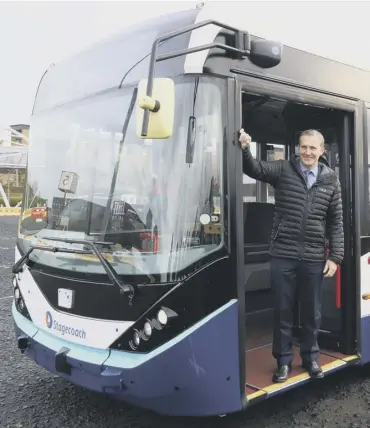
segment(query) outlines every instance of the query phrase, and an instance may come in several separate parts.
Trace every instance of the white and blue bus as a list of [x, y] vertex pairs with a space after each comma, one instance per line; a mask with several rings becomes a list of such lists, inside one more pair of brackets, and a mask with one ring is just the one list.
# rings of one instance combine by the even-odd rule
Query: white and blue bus
[[269, 249], [274, 211], [274, 189], [269, 185], [243, 176], [238, 131], [242, 125], [253, 137], [251, 150], [257, 159], [289, 159], [296, 154], [298, 132], [308, 128], [317, 128], [325, 135], [327, 162], [339, 175], [344, 203], [345, 258], [335, 277], [324, 281], [321, 331], [319, 335], [320, 361], [325, 376], [355, 364], [366, 365], [370, 362], [370, 246], [369, 183], [370, 72], [323, 55], [302, 50], [291, 33], [291, 47], [287, 40], [288, 28], [284, 26], [282, 40], [269, 41], [247, 27], [243, 16], [218, 14], [214, 5], [164, 16], [132, 28], [48, 69], [40, 81], [32, 113], [27, 179], [15, 253], [13, 318], [19, 350], [41, 366], [73, 383], [166, 415], [221, 415], [241, 411], [251, 405], [311, 381], [299, 362], [300, 317], [298, 304], [294, 315], [295, 358], [292, 374], [285, 383], [273, 384], [271, 378], [275, 364], [271, 352], [273, 323]]

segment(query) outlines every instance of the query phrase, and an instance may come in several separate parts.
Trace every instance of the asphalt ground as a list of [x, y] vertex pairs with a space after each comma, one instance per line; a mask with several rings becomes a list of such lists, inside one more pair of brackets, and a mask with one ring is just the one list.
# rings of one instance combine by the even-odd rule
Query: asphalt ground
[[0, 428], [52, 428], [56, 427], [75, 428], [168, 428], [264, 428], [319, 427], [366, 428], [370, 426], [370, 379], [363, 369], [356, 368], [336, 373], [317, 382], [306, 385], [252, 407], [246, 412], [221, 418], [177, 418], [165, 417], [77, 387], [47, 372], [19, 352], [16, 346], [11, 313], [12, 289], [10, 268], [14, 258], [14, 248], [17, 229], [17, 217], [0, 217], [0, 405]]

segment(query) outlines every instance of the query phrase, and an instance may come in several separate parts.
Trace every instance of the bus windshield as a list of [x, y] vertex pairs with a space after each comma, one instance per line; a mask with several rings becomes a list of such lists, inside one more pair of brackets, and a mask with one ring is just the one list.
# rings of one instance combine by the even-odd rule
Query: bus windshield
[[[222, 243], [222, 232], [209, 234], [206, 230], [210, 225], [221, 224], [222, 149], [224, 134], [224, 115], [225, 83], [221, 79], [195, 76], [183, 77], [175, 79], [176, 89], [175, 123], [173, 136], [166, 140], [142, 140], [137, 137], [135, 110], [130, 116], [130, 108], [135, 102], [135, 86], [125, 87], [51, 109], [32, 116], [27, 185], [23, 211], [20, 223], [20, 243], [24, 252], [32, 245], [61, 246], [78, 249], [81, 245], [50, 241], [50, 237], [111, 242], [100, 250], [119, 274], [162, 274], [181, 270], [218, 248]], [[54, 253], [34, 250], [29, 259], [41, 264], [67, 270], [86, 272], [104, 272], [103, 268], [93, 255]], [[194, 124], [194, 131], [189, 133], [189, 123]], [[125, 121], [129, 125], [124, 129]]]

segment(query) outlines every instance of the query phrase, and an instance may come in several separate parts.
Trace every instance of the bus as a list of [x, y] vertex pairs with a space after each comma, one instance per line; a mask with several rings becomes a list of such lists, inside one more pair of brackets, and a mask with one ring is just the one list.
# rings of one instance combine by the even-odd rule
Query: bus
[[[11, 306], [18, 349], [42, 368], [86, 389], [103, 393], [140, 407], [171, 416], [203, 416], [231, 414], [312, 381], [299, 362], [300, 310], [297, 302], [294, 318], [294, 363], [289, 379], [283, 383], [271, 382], [275, 364], [271, 351], [273, 323], [269, 249], [274, 211], [274, 187], [243, 175], [239, 131], [242, 126], [253, 138], [251, 149], [256, 159], [289, 159], [296, 155], [299, 133], [306, 128], [319, 129], [325, 137], [326, 161], [338, 175], [342, 188], [345, 241], [345, 257], [335, 277], [324, 279], [319, 361], [326, 376], [355, 365], [367, 366], [370, 361], [370, 233], [369, 199], [370, 71], [322, 54], [321, 35], [303, 51], [294, 32], [289, 37], [286, 25], [277, 25], [275, 31], [256, 32], [257, 20], [245, 20], [241, 14], [218, 13], [214, 5], [208, 4], [141, 23], [49, 68], [39, 83], [32, 114], [27, 176], [13, 269], [14, 300]], [[311, 32], [305, 32], [306, 42], [310, 41]]]

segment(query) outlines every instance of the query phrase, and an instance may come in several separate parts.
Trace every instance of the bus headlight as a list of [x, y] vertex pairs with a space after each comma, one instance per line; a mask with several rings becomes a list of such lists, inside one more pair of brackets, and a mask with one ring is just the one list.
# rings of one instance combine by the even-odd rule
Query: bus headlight
[[166, 325], [168, 320], [168, 318], [166, 312], [162, 309], [161, 308], [158, 312], [157, 317], [157, 321], [162, 325]]
[[150, 322], [151, 321], [146, 321], [143, 328], [144, 334], [146, 338], [150, 338], [152, 334], [152, 326]]
[[[31, 317], [29, 313], [23, 296], [19, 288], [18, 284], [17, 283], [14, 287], [14, 301], [16, 310], [22, 315], [31, 321], [32, 321]], [[14, 285], [14, 281], [13, 279], [13, 283]]]
[[126, 350], [140, 352], [147, 352], [152, 349], [159, 346], [162, 343], [168, 340], [168, 335], [175, 334], [178, 329], [177, 321], [179, 320], [179, 316], [176, 312], [169, 308], [161, 305], [159, 308], [154, 308], [148, 313], [144, 315], [142, 319], [138, 321], [110, 346], [112, 349]]
[[135, 347], [138, 347], [140, 344], [140, 335], [138, 331], [136, 329], [133, 334], [133, 343]]
[[18, 283], [17, 285], [17, 280], [15, 276], [14, 276], [12, 281], [14, 289], [16, 286], [17, 288]]

